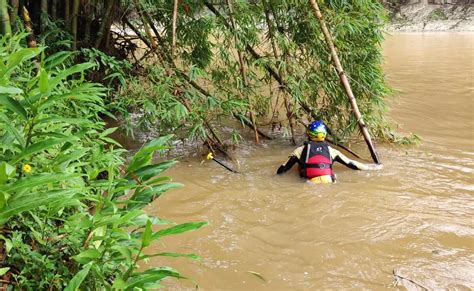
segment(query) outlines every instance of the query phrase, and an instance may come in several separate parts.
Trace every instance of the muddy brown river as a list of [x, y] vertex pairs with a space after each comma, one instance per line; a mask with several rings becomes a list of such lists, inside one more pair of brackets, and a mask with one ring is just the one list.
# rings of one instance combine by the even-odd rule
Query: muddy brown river
[[[199, 254], [203, 259], [198, 263], [183, 258], [173, 259], [154, 258], [148, 263], [154, 266], [168, 265], [178, 269], [189, 280], [167, 281], [168, 288], [176, 290], [198, 288], [205, 290], [264, 290], [369, 289], [404, 288], [394, 287], [395, 277], [403, 287], [414, 290], [419, 285], [429, 289], [469, 290], [474, 288], [474, 34], [400, 34], [389, 36], [384, 44], [385, 66], [388, 81], [398, 91], [391, 103], [390, 115], [401, 134], [417, 133], [423, 141], [417, 146], [376, 145], [385, 169], [377, 172], [353, 171], [339, 164], [335, 166], [339, 182], [333, 185], [312, 185], [301, 180], [294, 171], [277, 177], [275, 171], [293, 149], [290, 143], [282, 140], [267, 142], [261, 146], [244, 146], [237, 154], [244, 175], [232, 174], [215, 163], [198, 159], [186, 159], [167, 173], [176, 181], [183, 182], [187, 187], [165, 193], [149, 208], [149, 212], [179, 223], [190, 221], [208, 221], [210, 225], [197, 231], [164, 239], [150, 251], [172, 251]], [[355, 150], [369, 156], [363, 143], [350, 145]]]

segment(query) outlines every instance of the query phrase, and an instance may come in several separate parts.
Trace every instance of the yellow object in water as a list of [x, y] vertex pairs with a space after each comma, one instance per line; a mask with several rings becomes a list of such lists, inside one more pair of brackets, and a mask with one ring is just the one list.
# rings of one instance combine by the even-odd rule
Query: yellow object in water
[[332, 179], [331, 175], [326, 175], [322, 176], [316, 177], [309, 179], [310, 182], [317, 184], [322, 184], [333, 183], [333, 179]]

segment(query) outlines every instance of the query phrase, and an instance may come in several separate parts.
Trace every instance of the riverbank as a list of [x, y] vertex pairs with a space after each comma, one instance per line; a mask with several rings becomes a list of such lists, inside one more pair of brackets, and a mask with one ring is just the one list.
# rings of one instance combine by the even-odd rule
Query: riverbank
[[413, 4], [400, 6], [392, 12], [391, 22], [387, 28], [387, 32], [422, 32], [445, 31], [468, 32], [474, 32], [474, 5], [437, 5]]

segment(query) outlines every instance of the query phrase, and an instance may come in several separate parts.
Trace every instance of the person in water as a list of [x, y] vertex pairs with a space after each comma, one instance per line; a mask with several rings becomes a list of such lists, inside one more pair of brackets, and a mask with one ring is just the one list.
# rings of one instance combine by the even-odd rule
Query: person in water
[[331, 183], [335, 182], [335, 175], [332, 168], [333, 162], [337, 161], [350, 168], [356, 170], [380, 170], [383, 166], [380, 164], [364, 164], [350, 159], [337, 150], [333, 148], [325, 141], [328, 130], [326, 125], [321, 121], [313, 121], [307, 128], [308, 142], [294, 150], [285, 164], [281, 165], [277, 170], [277, 174], [282, 174], [290, 170], [297, 162], [299, 165], [300, 176], [304, 177], [315, 183]]

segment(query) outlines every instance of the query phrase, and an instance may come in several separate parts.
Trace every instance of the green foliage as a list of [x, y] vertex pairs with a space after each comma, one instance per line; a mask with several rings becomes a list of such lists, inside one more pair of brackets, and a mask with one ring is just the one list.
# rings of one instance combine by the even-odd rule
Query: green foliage
[[437, 20], [444, 20], [448, 19], [448, 17], [445, 13], [441, 8], [437, 8], [430, 12], [430, 13], [427, 18], [428, 18], [428, 20], [436, 21]]
[[186, 223], [176, 225], [145, 213], [143, 208], [166, 191], [181, 185], [159, 175], [173, 165], [176, 161], [165, 161], [155, 164], [152, 160], [154, 152], [165, 149], [170, 136], [164, 136], [145, 145], [135, 154], [124, 173], [120, 170], [125, 169], [124, 152], [114, 140], [107, 136], [116, 129], [106, 129], [99, 115], [106, 114], [103, 102], [106, 90], [103, 86], [85, 81], [86, 71], [94, 67], [94, 63], [85, 63], [68, 66], [69, 53], [60, 52], [44, 58], [38, 64], [31, 60], [42, 55], [43, 48], [34, 49], [21, 47], [19, 39], [25, 35], [20, 35], [10, 39], [0, 38], [0, 171], [0, 240], [5, 247], [6, 259], [0, 269], [0, 275], [9, 272], [12, 283], [26, 290], [79, 290], [120, 289], [125, 290], [155, 288], [166, 277], [183, 278], [176, 270], [164, 267], [138, 271], [138, 264], [149, 257], [160, 256], [198, 258], [192, 254], [159, 253], [144, 255], [143, 250], [165, 235], [172, 235], [198, 229], [207, 223], [201, 222]]
[[[179, 132], [182, 137], [187, 136], [205, 138], [211, 135], [202, 120], [221, 125], [223, 119], [238, 115], [249, 116], [249, 110], [259, 119], [266, 119], [265, 124], [276, 115], [280, 117], [291, 115], [304, 123], [314, 118], [299, 105], [305, 103], [312, 107], [317, 116], [327, 122], [340, 139], [351, 137], [358, 129], [350, 104], [332, 63], [329, 51], [320, 27], [307, 1], [301, 0], [232, 1], [234, 12], [232, 16], [226, 1], [208, 1], [221, 15], [216, 15], [207, 8], [204, 1], [183, 1], [178, 8], [178, 19], [176, 56], [173, 67], [168, 60], [172, 35], [172, 1], [154, 0], [142, 0], [140, 9], [150, 15], [157, 27], [164, 27], [158, 57], [146, 59], [141, 76], [133, 77], [121, 90], [113, 102], [114, 108], [124, 108], [122, 112], [134, 111], [139, 113], [138, 125], [144, 128], [155, 127], [159, 133]], [[360, 109], [373, 135], [381, 139], [390, 138], [390, 128], [383, 116], [386, 110], [384, 98], [392, 91], [386, 86], [381, 66], [382, 58], [380, 45], [383, 40], [383, 28], [387, 18], [387, 13], [380, 1], [372, 0], [357, 1], [331, 0], [321, 2], [321, 9], [332, 34], [345, 72], [349, 78]], [[287, 93], [275, 88], [277, 84], [267, 71], [268, 66], [285, 77]], [[246, 75], [246, 84], [243, 79], [236, 51], [242, 52]], [[181, 76], [181, 72], [187, 74], [190, 79], [207, 90], [207, 95]], [[233, 143], [239, 142], [235, 131], [230, 134], [224, 133]], [[271, 34], [267, 23], [264, 2], [268, 10], [270, 23], [274, 27]], [[249, 53], [248, 47], [255, 48], [262, 57], [256, 58]], [[283, 94], [289, 95], [288, 110], [283, 105]], [[231, 15], [236, 22], [235, 31], [231, 25]], [[273, 42], [278, 56], [273, 53]]]

